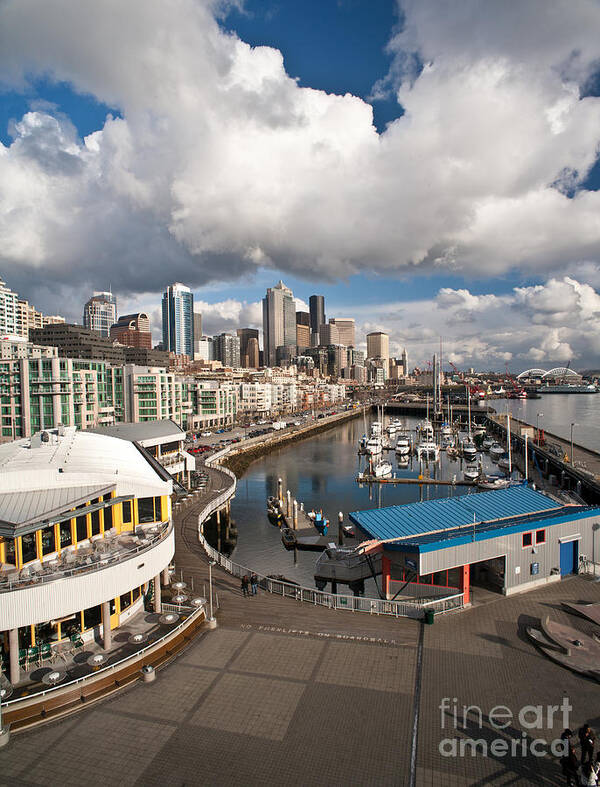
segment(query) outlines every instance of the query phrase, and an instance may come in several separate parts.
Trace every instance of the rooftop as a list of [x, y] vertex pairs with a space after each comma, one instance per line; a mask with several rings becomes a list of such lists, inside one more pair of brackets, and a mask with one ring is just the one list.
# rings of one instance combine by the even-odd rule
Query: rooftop
[[434, 534], [439, 537], [442, 532], [476, 523], [499, 523], [517, 517], [550, 511], [558, 513], [563, 509], [571, 511], [574, 507], [564, 506], [547, 496], [524, 485], [504, 489], [394, 506], [350, 513], [350, 520], [370, 537], [382, 541], [390, 541]]
[[50, 430], [0, 446], [0, 525], [23, 525], [45, 520], [72, 508], [82, 502], [114, 489], [119, 497], [146, 497], [172, 494], [172, 481], [163, 479], [149, 460], [146, 454], [133, 444], [107, 436], [76, 430], [73, 426], [59, 430]]
[[143, 441], [166, 437], [178, 439], [185, 436], [185, 431], [171, 419], [166, 419], [135, 423], [121, 423], [109, 426], [95, 428], [89, 431], [95, 434], [103, 435], [130, 441]]

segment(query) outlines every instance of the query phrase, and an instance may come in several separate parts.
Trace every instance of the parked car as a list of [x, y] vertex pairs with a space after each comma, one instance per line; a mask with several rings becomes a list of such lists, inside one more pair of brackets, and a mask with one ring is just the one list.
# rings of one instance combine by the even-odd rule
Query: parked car
[[212, 433], [209, 431], [204, 431], [206, 432], [202, 432], [200, 436], [203, 437], [208, 437], [212, 436]]

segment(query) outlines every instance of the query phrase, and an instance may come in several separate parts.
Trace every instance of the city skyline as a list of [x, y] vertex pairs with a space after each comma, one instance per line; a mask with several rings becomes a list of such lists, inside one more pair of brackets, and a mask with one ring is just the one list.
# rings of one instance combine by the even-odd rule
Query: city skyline
[[[79, 320], [74, 307], [111, 281], [125, 312], [155, 314], [156, 298], [172, 280], [186, 281], [200, 304], [210, 333], [260, 324], [259, 303], [265, 290], [281, 277], [304, 302], [314, 292], [322, 293], [336, 314], [354, 313], [359, 334], [386, 329], [395, 353], [406, 343], [416, 361], [430, 356], [440, 334], [452, 361], [484, 368], [559, 363], [594, 364], [599, 346], [600, 230], [595, 220], [600, 204], [599, 122], [600, 9], [586, 0], [552, 4], [553, 14], [541, 14], [534, 0], [516, 5], [457, 2], [450, 34], [441, 0], [432, 2], [429, 13], [411, 0], [368, 2], [267, 5], [247, 0], [245, 14], [234, 3], [218, 9], [184, 0], [172, 14], [155, 0], [140, 6], [136, 0], [111, 15], [101, 3], [94, 9], [95, 33], [89, 37], [89, 58], [74, 45], [91, 28], [86, 10], [75, 5], [67, 27], [52, 25], [47, 6], [5, 4], [1, 10], [3, 90], [0, 113], [2, 201], [0, 270], [11, 286], [44, 312], [66, 311], [67, 320]], [[166, 31], [173, 70], [140, 67], [154, 47], [156, 30]], [[203, 128], [201, 140], [190, 141], [188, 128]], [[107, 57], [106, 34], [120, 45]], [[215, 150], [208, 170], [201, 150]], [[240, 140], [252, 145], [240, 161]], [[150, 129], [146, 122], [150, 114], [162, 120]], [[519, 36], [503, 35], [505, 30], [529, 31]], [[200, 82], [185, 75], [206, 74]]]

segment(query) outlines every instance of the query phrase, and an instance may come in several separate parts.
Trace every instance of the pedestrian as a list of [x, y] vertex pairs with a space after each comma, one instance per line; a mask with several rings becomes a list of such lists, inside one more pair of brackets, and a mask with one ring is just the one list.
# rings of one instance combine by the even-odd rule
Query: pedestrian
[[258, 583], [258, 576], [253, 571], [250, 578], [250, 580], [252, 595], [257, 595]]
[[598, 783], [598, 779], [597, 774], [591, 761], [587, 761], [582, 767], [581, 780], [581, 785], [584, 787], [597, 787]]
[[561, 765], [564, 776], [565, 775], [567, 787], [577, 787], [578, 783], [578, 762], [573, 745], [569, 743], [568, 751], [561, 759]]
[[247, 574], [242, 577], [241, 583], [241, 587], [243, 595], [244, 596], [248, 596], [249, 594], [249, 580]]
[[581, 746], [581, 761], [582, 765], [586, 762], [593, 762], [595, 735], [587, 722], [580, 729], [578, 733]]

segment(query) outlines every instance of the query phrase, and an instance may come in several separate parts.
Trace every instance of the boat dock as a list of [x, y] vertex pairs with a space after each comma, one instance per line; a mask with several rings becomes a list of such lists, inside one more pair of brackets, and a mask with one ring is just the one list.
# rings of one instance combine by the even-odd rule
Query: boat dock
[[373, 475], [368, 475], [360, 476], [360, 475], [355, 478], [358, 483], [372, 483], [397, 485], [401, 484], [416, 485], [429, 485], [452, 486], [477, 486], [476, 482], [464, 479], [448, 480], [436, 479], [423, 477], [419, 478], [379, 478]]
[[303, 504], [292, 498], [290, 490], [283, 494], [282, 480], [278, 478], [278, 489], [277, 500], [279, 505], [280, 519], [280, 529], [282, 533], [282, 542], [287, 549], [317, 551], [321, 552], [331, 544], [354, 546], [358, 541], [340, 532], [341, 522], [337, 523], [337, 530], [333, 529], [331, 521], [328, 525], [328, 534], [320, 533], [314, 521], [304, 509]]
[[[547, 488], [551, 491], [553, 487], [576, 493], [588, 503], [593, 504], [600, 502], [600, 454], [573, 442], [572, 447], [570, 441], [543, 430], [544, 440], [543, 444], [539, 445], [536, 427], [512, 416], [510, 420], [511, 443], [513, 454], [513, 460], [524, 472], [525, 458], [525, 448], [527, 444], [527, 458], [528, 474], [531, 479], [535, 477]], [[490, 432], [496, 435], [501, 443], [506, 443], [506, 414], [495, 414], [487, 417], [486, 424]]]

